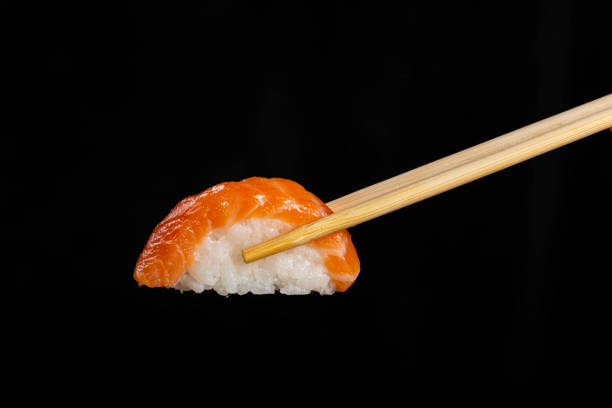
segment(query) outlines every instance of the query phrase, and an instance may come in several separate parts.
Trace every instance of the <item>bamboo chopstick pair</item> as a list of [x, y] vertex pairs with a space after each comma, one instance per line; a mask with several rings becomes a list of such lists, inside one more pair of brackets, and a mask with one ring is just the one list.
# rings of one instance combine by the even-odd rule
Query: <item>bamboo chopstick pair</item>
[[248, 263], [306, 243], [331, 233], [348, 228], [457, 187], [598, 132], [607, 128], [612, 128], [612, 93], [606, 96], [448, 156], [332, 201], [327, 204], [334, 213], [305, 225], [267, 241], [243, 250], [243, 259]]

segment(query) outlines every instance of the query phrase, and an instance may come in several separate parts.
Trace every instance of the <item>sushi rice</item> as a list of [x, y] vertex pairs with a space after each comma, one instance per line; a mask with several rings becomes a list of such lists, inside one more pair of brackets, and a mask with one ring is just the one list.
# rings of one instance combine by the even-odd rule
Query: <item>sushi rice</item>
[[336, 286], [330, 279], [322, 258], [316, 249], [306, 246], [297, 247], [248, 264], [244, 263], [241, 253], [242, 249], [274, 237], [291, 229], [290, 224], [274, 219], [247, 219], [228, 228], [217, 229], [208, 234], [203, 243], [197, 248], [195, 260], [173, 288], [185, 291], [191, 290], [199, 293], [206, 290], [212, 289], [221, 295], [250, 293], [257, 294], [272, 294], [278, 289], [280, 293], [289, 295], [308, 294], [312, 291], [322, 294], [333, 294]]

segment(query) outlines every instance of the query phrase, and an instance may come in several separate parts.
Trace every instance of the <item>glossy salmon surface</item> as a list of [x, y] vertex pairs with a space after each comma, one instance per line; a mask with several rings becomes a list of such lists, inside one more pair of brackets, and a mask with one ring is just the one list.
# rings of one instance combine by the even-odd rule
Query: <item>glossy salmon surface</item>
[[[281, 220], [296, 227], [333, 213], [320, 199], [295, 182], [287, 179], [252, 177], [238, 182], [225, 182], [211, 187], [199, 194], [188, 197], [179, 202], [165, 218], [156, 226], [138, 260], [134, 272], [134, 278], [139, 284], [151, 287], [173, 287], [195, 259], [196, 249], [210, 232], [218, 228], [224, 228], [249, 218], [269, 218]], [[350, 287], [357, 277], [360, 270], [360, 262], [348, 231], [342, 230], [306, 244], [319, 252], [337, 291], [343, 292]]]

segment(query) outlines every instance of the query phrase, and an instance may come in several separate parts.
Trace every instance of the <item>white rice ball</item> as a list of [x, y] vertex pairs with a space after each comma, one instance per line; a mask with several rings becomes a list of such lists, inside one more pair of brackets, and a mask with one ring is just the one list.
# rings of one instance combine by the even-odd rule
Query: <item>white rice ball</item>
[[258, 294], [272, 294], [277, 290], [286, 295], [307, 294], [313, 291], [323, 294], [333, 294], [336, 286], [330, 279], [322, 257], [315, 248], [304, 245], [246, 264], [241, 253], [243, 249], [262, 242], [292, 229], [292, 225], [276, 219], [262, 218], [253, 218], [244, 220], [229, 227], [217, 229], [210, 232], [196, 251], [195, 261], [187, 270], [173, 288], [183, 291], [192, 290], [199, 293], [211, 289], [222, 295], [251, 293]]

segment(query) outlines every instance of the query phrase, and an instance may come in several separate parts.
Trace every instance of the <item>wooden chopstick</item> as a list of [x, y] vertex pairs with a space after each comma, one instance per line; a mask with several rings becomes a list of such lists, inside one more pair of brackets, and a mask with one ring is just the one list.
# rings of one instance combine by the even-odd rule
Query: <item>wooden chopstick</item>
[[334, 214], [324, 217], [267, 241], [243, 250], [243, 259], [248, 263], [306, 243], [331, 233], [348, 228], [457, 187], [603, 130], [612, 126], [612, 94], [592, 102], [463, 151], [357, 192], [330, 203], [336, 208]]
[[369, 200], [383, 194], [387, 193], [432, 176], [460, 165], [530, 139], [607, 108], [612, 107], [612, 94], [603, 97], [558, 114], [498, 137], [445, 157], [352, 193], [325, 204], [335, 213]]

